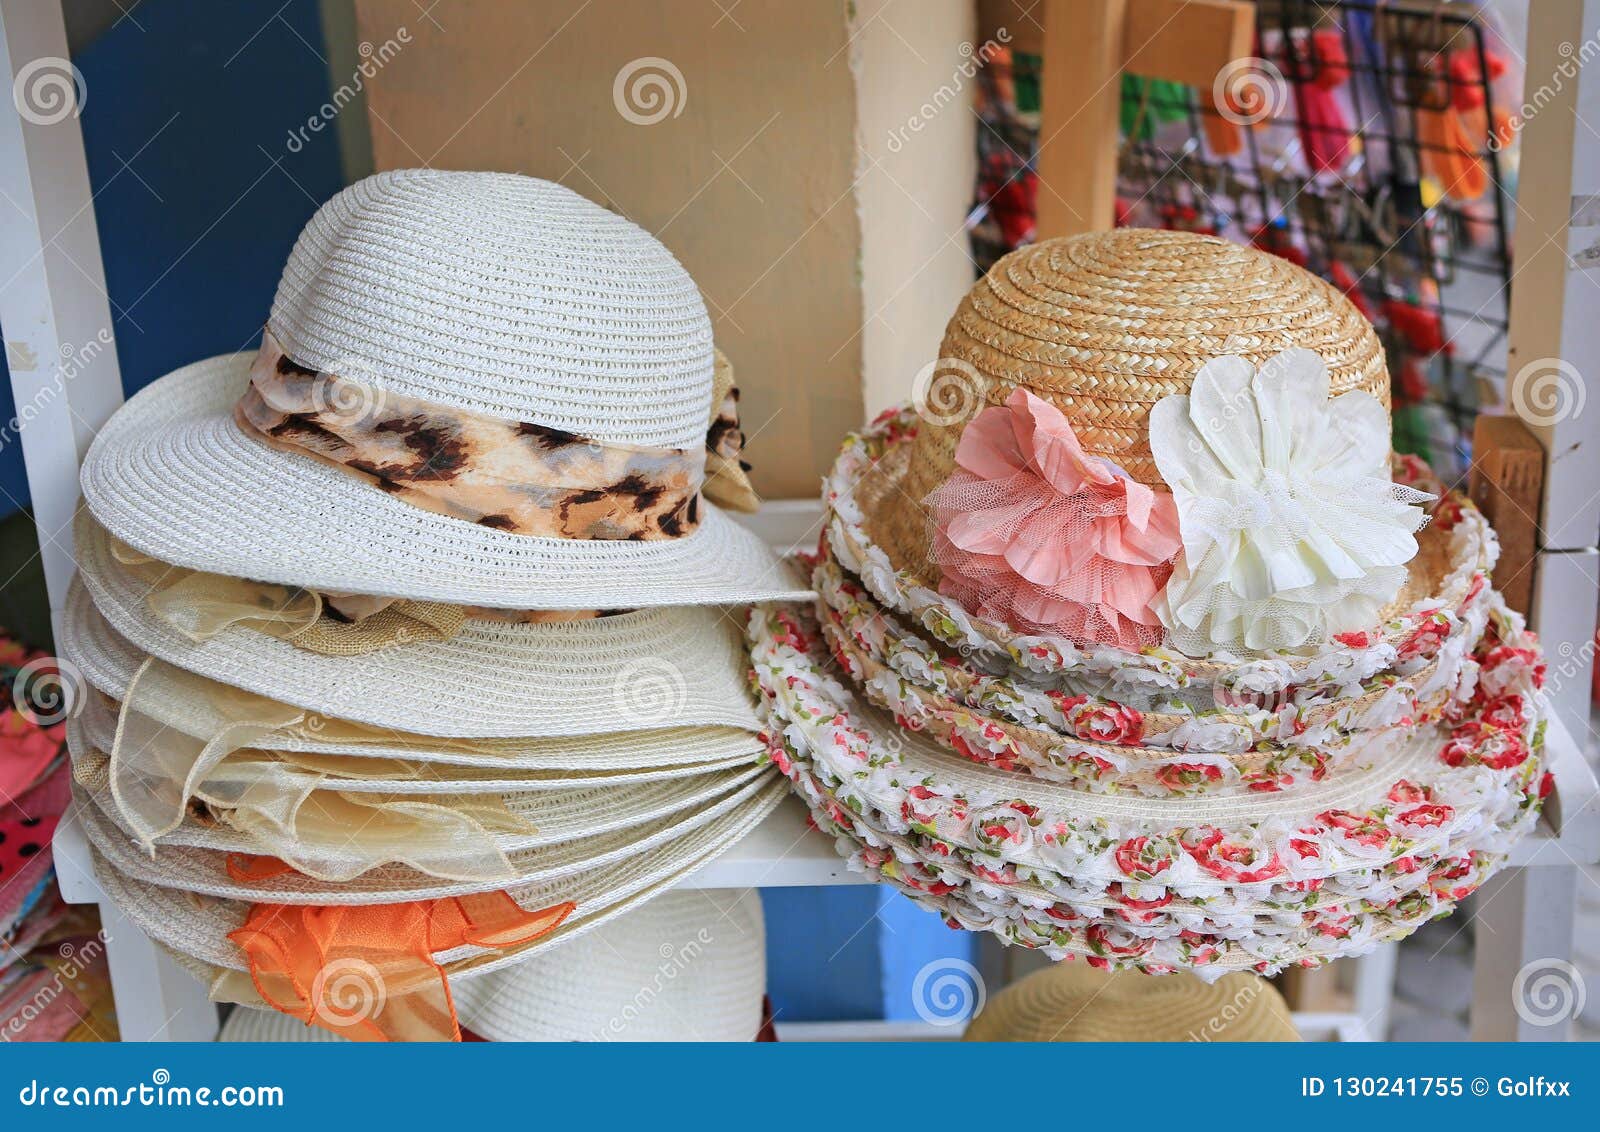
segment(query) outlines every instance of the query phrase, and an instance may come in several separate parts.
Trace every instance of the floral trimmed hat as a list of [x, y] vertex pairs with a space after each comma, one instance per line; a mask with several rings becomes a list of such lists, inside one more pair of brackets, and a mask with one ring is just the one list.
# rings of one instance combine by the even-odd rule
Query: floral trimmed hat
[[772, 757], [852, 864], [909, 893], [960, 927], [989, 930], [1014, 943], [1117, 968], [1269, 971], [1325, 961], [1402, 937], [1482, 883], [1535, 821], [1550, 781], [1542, 763], [1542, 664], [1534, 637], [1488, 584], [1498, 545], [1484, 517], [1416, 460], [1392, 454], [1383, 351], [1372, 328], [1340, 292], [1286, 260], [1192, 233], [1122, 230], [1036, 244], [1003, 258], [960, 304], [912, 405], [891, 411], [848, 440], [825, 482], [825, 533], [812, 563], [815, 607], [757, 609], [748, 628]]

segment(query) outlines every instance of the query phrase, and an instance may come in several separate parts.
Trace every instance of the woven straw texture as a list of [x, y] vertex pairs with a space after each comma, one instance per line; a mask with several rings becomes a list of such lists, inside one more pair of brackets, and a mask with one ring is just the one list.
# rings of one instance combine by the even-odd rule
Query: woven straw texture
[[343, 375], [355, 368], [380, 389], [503, 418], [546, 425], [601, 440], [657, 447], [695, 448], [703, 445], [714, 372], [711, 324], [695, 283], [663, 244], [628, 220], [555, 183], [512, 174], [418, 169], [380, 173], [350, 186], [323, 204], [303, 230], [286, 263], [268, 323], [289, 356], [302, 365]]
[[128, 400], [100, 432], [84, 461], [81, 482], [89, 510], [119, 538], [146, 554], [187, 568], [338, 593], [367, 594], [490, 607], [532, 609], [595, 609], [793, 599], [807, 592], [760, 539], [710, 503], [703, 503], [701, 526], [684, 538], [646, 541], [578, 540], [518, 535], [422, 510], [314, 457], [280, 451], [244, 434], [233, 419], [232, 408], [247, 384], [250, 355], [239, 354], [200, 361], [159, 379]]
[[241, 1006], [232, 1011], [217, 1037], [217, 1042], [264, 1042], [275, 1043], [298, 1042], [320, 1042], [341, 1043], [349, 1040], [320, 1027], [308, 1025], [293, 1017], [271, 1010], [264, 1010]]
[[185, 670], [312, 711], [381, 727], [456, 738], [549, 736], [702, 724], [757, 729], [744, 684], [745, 663], [737, 621], [716, 608], [654, 608], [588, 620], [530, 624], [469, 620], [450, 640], [414, 642], [355, 657], [325, 656], [251, 629], [229, 628], [197, 644], [151, 611], [140, 584], [111, 558], [104, 530], [82, 511], [74, 530], [80, 570], [78, 582], [114, 629], [141, 650]]
[[686, 891], [668, 893], [578, 940], [496, 973], [456, 983], [453, 988], [462, 1026], [494, 1041], [752, 1041], [759, 1030], [765, 982], [765, 939], [761, 903], [753, 889], [738, 893]]
[[1291, 346], [1318, 353], [1329, 367], [1332, 395], [1361, 388], [1389, 405], [1389, 381], [1381, 345], [1371, 326], [1342, 294], [1321, 279], [1275, 256], [1215, 238], [1183, 232], [1121, 229], [1037, 243], [1007, 255], [968, 293], [948, 325], [936, 369], [926, 389], [923, 419], [904, 481], [867, 525], [897, 565], [931, 577], [923, 500], [950, 476], [961, 430], [974, 415], [1021, 387], [1057, 405], [1072, 424], [1086, 452], [1110, 458], [1141, 483], [1162, 485], [1148, 442], [1147, 418], [1153, 405], [1166, 395], [1187, 393], [1200, 367], [1216, 356], [1237, 355], [1258, 365]]
[[1285, 1001], [1272, 985], [1254, 974], [1232, 973], [1209, 985], [1196, 976], [1181, 972], [1159, 978], [1136, 972], [1103, 971], [1076, 962], [1064, 962], [1026, 977], [995, 994], [968, 1027], [962, 1040], [988, 1042], [1063, 1042], [1300, 1041]]
[[[104, 858], [122, 871], [161, 886], [234, 900], [301, 905], [355, 905], [405, 902], [559, 882], [587, 874], [604, 875], [607, 870], [661, 845], [692, 844], [692, 835], [731, 814], [737, 814], [781, 788], [773, 775], [752, 770], [731, 783], [723, 795], [655, 816], [644, 824], [617, 830], [615, 821], [607, 820], [608, 833], [578, 829], [578, 838], [507, 854], [514, 876], [472, 881], [443, 880], [399, 864], [371, 869], [350, 882], [326, 881], [291, 871], [259, 881], [236, 881], [227, 873], [225, 851], [177, 845], [159, 845], [153, 860], [134, 845], [129, 834], [107, 815], [113, 809], [109, 795], [86, 796], [80, 788], [74, 792], [87, 838]], [[626, 815], [627, 801], [616, 799], [624, 827], [632, 824]], [[592, 799], [603, 810], [605, 797]]]
[[[452, 975], [484, 975], [574, 939], [674, 887], [722, 855], [762, 821], [787, 794], [780, 784], [681, 839], [624, 857], [616, 866], [510, 890], [510, 895], [525, 908], [535, 909], [566, 901], [577, 903], [577, 911], [558, 929], [520, 949], [489, 951], [469, 946], [434, 955]], [[155, 884], [117, 868], [91, 844], [91, 856], [97, 881], [106, 894], [147, 935], [176, 954], [216, 969], [246, 971], [245, 955], [225, 937], [244, 923], [250, 904], [233, 899], [218, 899]]]
[[[311, 723], [254, 740], [258, 748], [301, 755], [410, 760], [432, 767], [433, 790], [442, 792], [457, 777], [469, 793], [528, 788], [543, 775], [552, 781], [633, 771], [695, 772], [756, 759], [766, 748], [752, 731], [726, 726], [680, 727], [545, 738], [446, 738], [373, 727], [320, 716]], [[112, 741], [105, 712], [114, 712], [145, 656], [112, 630], [80, 587], [72, 587], [60, 642], [64, 657], [74, 663], [101, 698], [86, 705], [82, 726], [91, 739], [104, 747]], [[154, 720], [194, 738], [210, 740], [235, 720], [216, 706], [214, 695], [243, 693], [195, 675], [195, 694], [178, 697], [146, 697], [139, 707]]]

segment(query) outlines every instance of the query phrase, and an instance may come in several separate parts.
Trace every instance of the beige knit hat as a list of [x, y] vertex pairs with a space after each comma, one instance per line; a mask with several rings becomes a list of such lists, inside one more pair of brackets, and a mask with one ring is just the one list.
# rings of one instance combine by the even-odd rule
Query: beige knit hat
[[1294, 1042], [1300, 1040], [1282, 996], [1269, 982], [1253, 974], [1232, 973], [1210, 984], [1191, 974], [1179, 973], [1164, 977], [1100, 970], [1081, 963], [1063, 962], [1023, 978], [993, 996], [969, 1026], [962, 1040], [978, 1042]]

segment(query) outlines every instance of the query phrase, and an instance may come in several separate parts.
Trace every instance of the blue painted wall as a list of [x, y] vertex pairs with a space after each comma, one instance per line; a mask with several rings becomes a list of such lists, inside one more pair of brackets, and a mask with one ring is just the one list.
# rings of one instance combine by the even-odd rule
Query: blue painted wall
[[[87, 90], [81, 121], [121, 369], [128, 394], [187, 362], [249, 346], [263, 326], [286, 254], [307, 218], [342, 184], [337, 139], [331, 130], [311, 135], [297, 154], [285, 147], [289, 131], [304, 122], [330, 96], [316, 0], [292, 0], [273, 15], [279, 4], [217, 3], [213, 0], [149, 0], [75, 57]], [[0, 452], [0, 510], [7, 514], [27, 498], [20, 449], [11, 444]], [[14, 415], [8, 374], [0, 384], [0, 421]]]
[[[87, 87], [82, 124], [119, 357], [127, 394], [193, 360], [250, 346], [266, 318], [283, 263], [303, 223], [343, 183], [335, 133], [310, 133], [295, 153], [286, 144], [289, 135], [329, 98], [330, 85], [315, 0], [292, 0], [273, 15], [278, 2], [239, 4], [200, 0], [149, 0], [76, 57]], [[916, 1018], [912, 989], [921, 968], [948, 956], [971, 958], [973, 940], [877, 886], [826, 890], [770, 890], [764, 894], [771, 944], [769, 976], [774, 1006], [782, 1020]], [[0, 515], [27, 501], [19, 447], [0, 449]], [[0, 384], [0, 421], [13, 415], [8, 375]]]

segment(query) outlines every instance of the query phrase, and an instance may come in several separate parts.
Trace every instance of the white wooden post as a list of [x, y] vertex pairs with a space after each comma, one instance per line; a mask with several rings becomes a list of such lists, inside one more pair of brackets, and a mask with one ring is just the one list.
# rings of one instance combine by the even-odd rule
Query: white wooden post
[[[71, 520], [78, 501], [78, 465], [94, 435], [122, 400], [122, 389], [78, 114], [86, 92], [70, 61], [60, 5], [32, 0], [0, 0], [0, 47], [9, 65], [11, 105], [0, 117], [0, 321], [17, 412], [16, 423], [6, 422], [2, 443], [21, 442], [55, 630], [60, 633], [60, 619], [72, 573]], [[200, 985], [161, 953], [108, 902], [99, 902], [120, 1028], [126, 1040], [209, 1040], [217, 1030], [217, 1013]], [[82, 869], [88, 854], [75, 823], [68, 821], [57, 836], [57, 869]]]

